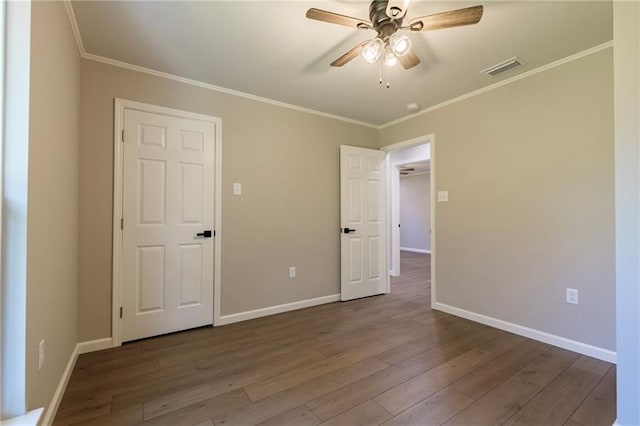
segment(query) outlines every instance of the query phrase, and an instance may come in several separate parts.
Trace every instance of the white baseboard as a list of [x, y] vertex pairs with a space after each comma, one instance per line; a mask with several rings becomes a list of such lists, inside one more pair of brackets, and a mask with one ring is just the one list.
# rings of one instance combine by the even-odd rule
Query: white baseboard
[[314, 306], [333, 302], [340, 301], [340, 294], [335, 294], [326, 296], [279, 305], [228, 315], [222, 316], [220, 318], [220, 325], [224, 325], [233, 323], [276, 314]]
[[17, 417], [0, 421], [1, 426], [36, 426], [38, 425], [43, 412], [45, 408], [38, 408], [30, 411], [24, 415]]
[[111, 348], [113, 347], [112, 342], [112, 337], [97, 339], [95, 340], [83, 342], [78, 343], [78, 355], [105, 349]]
[[113, 347], [112, 346], [112, 337], [99, 339], [96, 340], [77, 343], [71, 355], [52, 399], [46, 410], [42, 423], [43, 426], [48, 426], [52, 424], [72, 373], [78, 357], [81, 354], [92, 352]]
[[549, 344], [565, 349], [612, 363], [616, 363], [617, 356], [616, 352], [584, 343], [551, 334], [538, 330], [494, 318], [455, 307], [434, 301], [431, 308], [461, 317], [493, 327]]
[[42, 423], [43, 426], [48, 426], [52, 424], [63, 396], [65, 390], [74, 368], [78, 356], [79, 344], [76, 344], [73, 350], [54, 394], [50, 403], [46, 408], [44, 417]]
[[400, 247], [400, 250], [403, 251], [413, 252], [420, 253], [430, 254], [431, 252], [431, 250], [423, 249], [410, 248], [404, 247]]

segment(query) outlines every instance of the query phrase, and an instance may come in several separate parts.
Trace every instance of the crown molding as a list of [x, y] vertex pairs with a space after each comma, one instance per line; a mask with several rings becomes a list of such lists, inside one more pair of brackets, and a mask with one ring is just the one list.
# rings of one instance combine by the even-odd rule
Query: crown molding
[[70, 0], [63, 0], [63, 1], [72, 30], [77, 46], [80, 56], [83, 57], [86, 53], [78, 26], [74, 11]]
[[420, 116], [447, 106], [490, 91], [562, 65], [614, 46], [613, 40], [609, 41], [526, 72], [448, 100], [415, 113], [380, 125], [357, 120], [312, 109], [223, 87], [140, 66], [88, 53], [85, 50], [73, 8], [70, 0], [63, 0], [80, 55], [82, 58], [167, 79], [217, 92], [236, 96], [289, 109], [379, 130], [383, 129]]
[[375, 129], [379, 129], [377, 125], [312, 109], [267, 98], [262, 97], [248, 93], [226, 88], [164, 72], [112, 59], [88, 53], [82, 54], [82, 58], [102, 63], [159, 77], [202, 88], [217, 92], [228, 94], [297, 111], [324, 117]]
[[447, 106], [490, 91], [512, 83], [532, 76], [598, 52], [614, 46], [614, 41], [609, 41], [604, 43], [555, 61], [518, 75], [512, 77], [482, 88], [451, 99], [425, 109], [418, 112], [389, 122], [382, 125], [378, 126], [378, 131], [428, 113]]

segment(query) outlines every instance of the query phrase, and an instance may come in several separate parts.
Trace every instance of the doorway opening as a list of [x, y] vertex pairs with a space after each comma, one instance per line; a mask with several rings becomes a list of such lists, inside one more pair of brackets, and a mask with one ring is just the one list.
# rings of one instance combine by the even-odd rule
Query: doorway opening
[[389, 267], [387, 292], [391, 292], [391, 277], [399, 277], [401, 273], [401, 265], [406, 262], [425, 261], [430, 264], [430, 277], [426, 278], [431, 282], [432, 293], [434, 293], [435, 261], [435, 198], [434, 149], [435, 139], [433, 135], [427, 135], [380, 148], [387, 153], [387, 204], [388, 230], [387, 254]]

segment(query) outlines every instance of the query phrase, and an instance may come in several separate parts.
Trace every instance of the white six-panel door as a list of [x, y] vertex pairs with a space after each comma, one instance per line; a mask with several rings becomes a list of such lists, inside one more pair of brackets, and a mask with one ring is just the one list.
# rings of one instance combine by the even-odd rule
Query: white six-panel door
[[210, 324], [213, 322], [213, 281], [214, 239], [196, 235], [207, 230], [214, 231], [214, 151], [215, 123], [125, 109], [124, 114], [123, 197], [122, 342]]
[[386, 155], [383, 151], [347, 146], [340, 146], [341, 225], [341, 301], [385, 293], [387, 289], [386, 228], [385, 181], [386, 172], [385, 161]]

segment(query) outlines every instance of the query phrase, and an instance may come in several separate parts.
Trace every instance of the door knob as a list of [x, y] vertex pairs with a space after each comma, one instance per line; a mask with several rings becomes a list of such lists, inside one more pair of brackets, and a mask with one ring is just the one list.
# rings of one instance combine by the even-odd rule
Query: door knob
[[205, 231], [201, 233], [197, 233], [196, 236], [199, 237], [209, 238], [212, 237], [212, 231], [210, 230], [205, 230]]
[[347, 234], [351, 232], [356, 232], [356, 230], [355, 229], [345, 228], [344, 227], [343, 231], [346, 235]]

